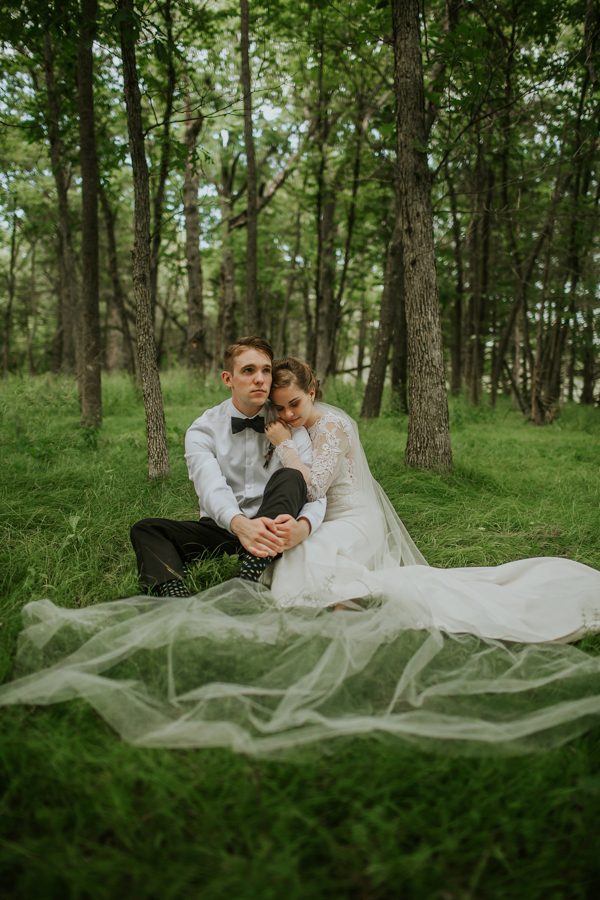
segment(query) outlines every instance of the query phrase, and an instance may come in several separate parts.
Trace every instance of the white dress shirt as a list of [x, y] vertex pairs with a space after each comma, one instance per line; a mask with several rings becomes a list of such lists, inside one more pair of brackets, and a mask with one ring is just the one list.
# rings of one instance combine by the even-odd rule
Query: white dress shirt
[[[185, 455], [190, 479], [193, 483], [199, 500], [200, 514], [210, 517], [219, 525], [229, 531], [233, 517], [241, 513], [250, 519], [258, 512], [267, 482], [271, 476], [282, 464], [274, 453], [266, 469], [264, 463], [269, 443], [265, 435], [248, 427], [236, 434], [232, 434], [231, 417], [247, 418], [236, 409], [230, 398], [220, 404], [205, 411], [188, 429], [185, 440]], [[305, 504], [299, 515], [307, 519], [311, 527], [311, 533], [319, 527], [325, 515], [326, 501], [322, 499]], [[309, 465], [312, 463], [312, 447], [307, 431], [303, 428], [293, 429], [292, 437], [301, 460]]]

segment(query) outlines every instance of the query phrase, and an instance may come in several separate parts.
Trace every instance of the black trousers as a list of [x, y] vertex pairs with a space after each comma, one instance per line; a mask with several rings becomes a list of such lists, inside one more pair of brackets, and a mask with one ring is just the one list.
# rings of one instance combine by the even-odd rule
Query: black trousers
[[[198, 521], [181, 521], [159, 518], [149, 518], [138, 521], [131, 528], [130, 537], [136, 556], [141, 587], [147, 591], [171, 579], [183, 577], [185, 564], [206, 555], [236, 554], [243, 548], [235, 536], [208, 517], [203, 517]], [[300, 472], [293, 469], [279, 469], [271, 477], [266, 485], [261, 505], [255, 517], [265, 516], [272, 519], [284, 513], [296, 517], [306, 501], [306, 483]]]

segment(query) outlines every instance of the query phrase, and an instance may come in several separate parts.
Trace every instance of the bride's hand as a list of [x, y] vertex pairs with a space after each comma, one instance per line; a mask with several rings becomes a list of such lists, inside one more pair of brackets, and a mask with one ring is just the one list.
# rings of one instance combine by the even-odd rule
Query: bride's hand
[[280, 421], [277, 421], [265, 426], [265, 432], [270, 442], [275, 446], [277, 446], [285, 440], [289, 440], [291, 433], [287, 426], [283, 425]]

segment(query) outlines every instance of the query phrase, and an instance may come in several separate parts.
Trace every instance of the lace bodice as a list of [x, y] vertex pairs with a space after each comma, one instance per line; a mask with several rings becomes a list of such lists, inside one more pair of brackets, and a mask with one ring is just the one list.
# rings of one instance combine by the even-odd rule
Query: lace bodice
[[341, 417], [330, 411], [325, 411], [308, 430], [311, 439], [313, 451], [313, 463], [311, 469], [302, 464], [291, 440], [285, 440], [276, 447], [276, 452], [284, 466], [299, 469], [303, 474], [307, 483], [308, 500], [315, 500], [327, 496], [329, 504], [335, 498], [352, 493], [354, 485], [353, 468], [351, 453], [351, 436], [348, 425]]

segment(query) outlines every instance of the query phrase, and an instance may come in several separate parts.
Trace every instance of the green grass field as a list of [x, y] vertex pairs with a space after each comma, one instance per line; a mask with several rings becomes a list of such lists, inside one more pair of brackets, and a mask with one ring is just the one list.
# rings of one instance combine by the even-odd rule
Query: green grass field
[[[224, 750], [178, 751], [139, 749], [124, 744], [86, 704], [73, 702], [46, 708], [10, 708], [1, 711], [0, 896], [23, 898], [322, 898], [485, 898], [592, 898], [600, 892], [600, 728], [551, 752], [512, 757], [441, 755], [369, 737], [346, 742], [284, 762], [249, 759]], [[11, 676], [22, 605], [41, 596], [70, 607], [137, 594], [134, 559], [128, 540], [129, 524], [144, 516], [194, 517], [198, 505], [181, 455], [184, 430], [205, 407], [225, 396], [217, 384], [201, 385], [186, 373], [173, 371], [162, 376], [173, 474], [167, 483], [147, 482], [143, 410], [131, 384], [124, 376], [104, 379], [105, 423], [99, 434], [81, 432], [74, 384], [65, 378], [10, 379], [1, 386], [0, 674], [3, 681]], [[370, 463], [428, 562], [440, 566], [493, 564], [524, 556], [565, 555], [600, 568], [600, 410], [569, 407], [553, 426], [536, 430], [503, 403], [496, 411], [470, 408], [458, 400], [451, 407], [454, 473], [444, 476], [404, 469], [402, 461], [407, 421], [388, 415], [360, 426]], [[196, 587], [201, 588], [233, 574], [233, 561], [204, 564], [196, 570]], [[360, 397], [341, 384], [326, 397], [356, 414]], [[600, 653], [600, 638], [585, 638], [582, 647]]]

